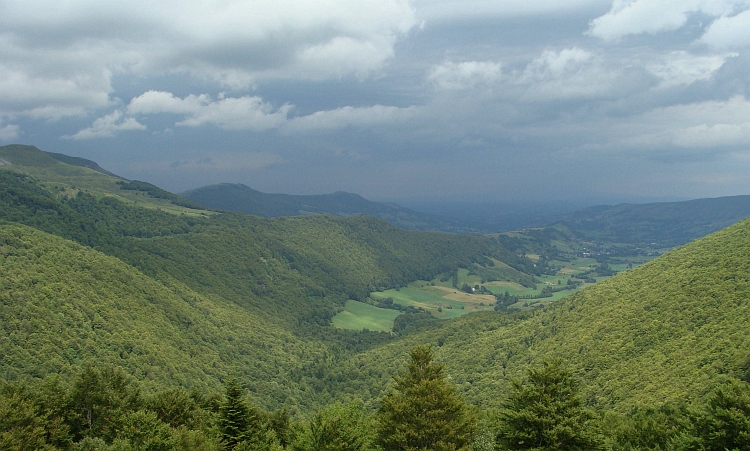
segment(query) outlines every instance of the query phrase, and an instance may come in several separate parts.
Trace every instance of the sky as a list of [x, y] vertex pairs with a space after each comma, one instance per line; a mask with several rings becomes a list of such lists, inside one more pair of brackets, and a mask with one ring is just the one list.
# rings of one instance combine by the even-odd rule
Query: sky
[[513, 202], [588, 199], [680, 199], [750, 194], [750, 0], [178, 0], [147, 1], [69, 0], [0, 0], [0, 144], [32, 144], [43, 150], [87, 158], [126, 178], [147, 181], [174, 192], [222, 182], [241, 183], [265, 192], [313, 195], [347, 190], [378, 201]]

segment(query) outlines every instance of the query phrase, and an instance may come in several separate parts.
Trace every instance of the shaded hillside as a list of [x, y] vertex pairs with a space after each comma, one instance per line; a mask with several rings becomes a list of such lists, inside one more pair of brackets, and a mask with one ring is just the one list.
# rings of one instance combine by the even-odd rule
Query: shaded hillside
[[596, 206], [577, 211], [563, 217], [563, 221], [573, 229], [588, 237], [611, 242], [638, 244], [655, 244], [660, 247], [668, 247], [680, 245], [726, 227], [750, 216], [750, 196], [732, 196], [726, 197], [701, 199], [678, 202], [642, 204], [622, 204], [615, 206]]
[[437, 355], [460, 390], [473, 403], [497, 407], [508, 391], [510, 378], [521, 378], [526, 368], [552, 358], [561, 358], [581, 378], [586, 403], [625, 412], [632, 406], [687, 401], [701, 397], [726, 375], [748, 379], [750, 366], [750, 262], [750, 221], [743, 222], [696, 241], [635, 269], [623, 273], [559, 301], [544, 310], [512, 316], [483, 313], [466, 316], [361, 354], [331, 370], [330, 385], [332, 391], [347, 390], [333, 382], [337, 380], [357, 381], [357, 388], [376, 398], [384, 393], [390, 368], [403, 359], [408, 348], [418, 343], [435, 343]]
[[436, 230], [457, 232], [470, 230], [452, 225], [444, 220], [390, 203], [381, 203], [370, 201], [356, 194], [342, 192], [320, 195], [296, 195], [263, 193], [241, 184], [224, 183], [202, 187], [182, 193], [181, 196], [213, 209], [246, 213], [269, 218], [283, 216], [301, 216], [315, 214], [329, 214], [342, 217], [364, 214], [382, 219], [401, 228], [413, 230]]
[[[532, 262], [504, 249], [497, 240], [486, 237], [406, 231], [369, 216], [342, 218], [325, 215], [268, 219], [236, 213], [197, 216], [147, 208], [111, 196], [51, 187], [34, 177], [7, 169], [0, 171], [0, 227], [7, 238], [2, 246], [3, 321], [2, 378], [41, 377], [49, 373], [65, 372], [87, 361], [113, 363], [157, 388], [167, 385], [218, 387], [222, 378], [235, 371], [257, 389], [256, 398], [264, 407], [295, 406], [306, 410], [328, 403], [333, 395], [319, 387], [325, 365], [392, 339], [389, 334], [333, 330], [329, 322], [349, 298], [362, 299], [373, 289], [396, 288], [419, 278], [429, 278], [479, 264], [490, 265], [493, 258], [524, 271], [534, 271]], [[34, 342], [33, 349], [23, 349], [27, 342]]]

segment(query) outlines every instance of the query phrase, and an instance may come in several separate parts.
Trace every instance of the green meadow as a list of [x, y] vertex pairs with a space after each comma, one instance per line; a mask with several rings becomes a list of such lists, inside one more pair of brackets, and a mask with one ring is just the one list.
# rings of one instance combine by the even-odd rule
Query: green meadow
[[334, 327], [343, 329], [358, 330], [367, 329], [371, 331], [389, 331], [392, 329], [394, 320], [401, 312], [394, 310], [380, 308], [360, 302], [352, 300], [347, 300], [344, 310], [335, 315], [332, 320]]
[[[458, 268], [455, 286], [452, 278], [437, 277], [430, 281], [418, 280], [403, 287], [370, 293], [370, 298], [373, 303], [386, 298], [392, 299], [394, 304], [421, 309], [440, 319], [449, 319], [484, 310], [493, 310], [496, 302], [495, 295], [507, 294], [520, 297], [519, 302], [508, 307], [520, 310], [534, 309], [548, 305], [593, 284], [577, 279], [579, 285], [569, 286], [567, 282], [577, 275], [589, 273], [600, 265], [595, 258], [574, 256], [581, 243], [561, 242], [557, 244], [571, 256], [567, 261], [555, 260], [551, 262], [556, 269], [556, 274], [545, 274], [536, 276], [534, 286], [525, 286], [511, 278], [514, 270], [502, 262], [493, 260], [494, 266], [473, 269]], [[393, 309], [385, 309], [361, 302], [349, 301], [343, 311], [334, 316], [333, 325], [338, 328], [356, 330], [391, 331], [394, 319], [403, 312]], [[620, 257], [611, 260], [610, 267], [617, 272], [622, 272], [651, 260], [655, 257], [639, 255], [635, 257]], [[467, 293], [458, 288], [465, 284], [471, 287], [485, 287], [486, 293]], [[567, 288], [553, 293], [549, 297], [535, 298], [547, 287], [554, 289]], [[525, 256], [535, 262], [540, 260], [540, 255], [530, 253]], [[609, 278], [608, 276], [592, 275], [598, 283]], [[499, 280], [482, 280], [489, 274]]]

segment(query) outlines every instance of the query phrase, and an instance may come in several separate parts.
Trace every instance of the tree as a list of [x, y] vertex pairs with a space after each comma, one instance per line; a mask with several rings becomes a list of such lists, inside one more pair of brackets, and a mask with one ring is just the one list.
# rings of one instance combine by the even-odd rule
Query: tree
[[255, 451], [260, 451], [272, 448], [279, 443], [275, 431], [268, 426], [267, 413], [262, 411], [254, 405], [250, 404], [245, 398], [244, 391], [235, 376], [228, 380], [225, 389], [225, 398], [219, 408], [219, 415], [218, 424], [222, 440], [226, 450], [240, 450], [251, 449]]
[[419, 450], [442, 451], [454, 451], [470, 449], [476, 427], [473, 416], [465, 403], [461, 401], [455, 393], [454, 387], [446, 382], [442, 365], [433, 364], [432, 347], [418, 346], [411, 351], [411, 360], [407, 370], [394, 377], [395, 389], [384, 397], [378, 412], [378, 444], [386, 451], [414, 451]]
[[729, 380], [715, 390], [708, 400], [705, 412], [696, 419], [696, 429], [703, 445], [703, 449], [711, 451], [715, 450], [750, 449], [750, 385], [742, 381], [736, 380]]
[[247, 431], [250, 424], [250, 408], [244, 396], [244, 392], [236, 378], [232, 377], [227, 382], [225, 388], [225, 398], [219, 409], [219, 420], [218, 420], [221, 437], [227, 450], [232, 450], [235, 446], [246, 438]]
[[315, 415], [306, 429], [299, 437], [294, 447], [294, 451], [366, 451], [372, 448], [373, 441], [371, 421], [361, 405], [354, 402], [345, 405], [337, 403], [326, 407]]
[[544, 363], [542, 369], [529, 369], [527, 381], [512, 381], [512, 391], [500, 414], [501, 426], [496, 438], [497, 449], [549, 451], [578, 450], [593, 450], [601, 448], [601, 443], [595, 432], [592, 422], [593, 416], [583, 405], [577, 391], [577, 383], [570, 373], [563, 368], [560, 360]]

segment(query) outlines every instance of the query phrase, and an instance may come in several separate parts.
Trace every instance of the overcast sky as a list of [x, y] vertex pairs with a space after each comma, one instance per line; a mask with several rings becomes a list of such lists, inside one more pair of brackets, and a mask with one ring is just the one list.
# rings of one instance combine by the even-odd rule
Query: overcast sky
[[316, 194], [344, 190], [373, 199], [409, 200], [424, 199], [507, 201], [595, 198], [696, 198], [750, 193], [750, 0], [224, 0], [206, 1], [0, 0], [0, 144], [19, 143], [35, 145], [43, 150], [88, 158], [127, 178], [144, 180], [176, 192], [214, 183], [239, 182], [268, 193]]

